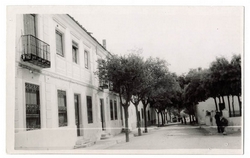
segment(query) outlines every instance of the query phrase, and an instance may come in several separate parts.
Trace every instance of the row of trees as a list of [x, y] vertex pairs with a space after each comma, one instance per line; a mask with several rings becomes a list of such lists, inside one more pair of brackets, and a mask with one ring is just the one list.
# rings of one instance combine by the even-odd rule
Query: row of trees
[[[194, 115], [194, 106], [198, 104], [198, 102], [204, 101], [209, 98], [213, 98], [215, 103], [216, 110], [218, 111], [222, 110], [218, 106], [217, 99], [219, 103], [225, 105], [224, 97], [227, 97], [229, 108], [229, 112], [230, 118], [233, 110], [233, 114], [235, 117], [234, 102], [234, 96], [237, 96], [238, 99], [240, 112], [239, 115], [241, 115], [241, 98], [240, 100], [241, 94], [241, 55], [233, 55], [233, 56], [230, 62], [225, 57], [216, 58], [216, 60], [211, 63], [209, 69], [203, 69], [199, 68], [190, 70], [186, 76], [180, 76], [179, 79], [181, 85], [182, 83], [183, 99], [186, 105], [185, 106], [188, 110], [190, 115]], [[232, 108], [231, 110], [230, 96], [232, 103]]]
[[115, 55], [111, 57], [106, 60], [99, 60], [99, 71], [98, 75], [100, 80], [112, 82], [113, 87], [113, 91], [119, 94], [120, 99], [120, 103], [124, 109], [125, 117], [125, 125], [126, 141], [129, 142], [128, 119], [128, 108], [132, 102], [135, 107], [137, 119], [138, 135], [141, 135], [141, 128], [138, 107], [139, 103], [142, 102], [144, 111], [144, 122], [145, 132], [147, 132], [146, 115], [146, 109], [149, 104], [156, 109], [158, 116], [165, 111], [166, 107], [172, 105], [171, 101], [174, 97], [175, 91], [178, 87], [175, 76], [169, 72], [166, 61], [158, 58], [151, 58], [145, 59], [137, 53], [132, 53], [125, 56], [119, 56]]
[[137, 119], [138, 135], [141, 135], [141, 128], [138, 107], [139, 103], [142, 102], [144, 111], [145, 132], [147, 132], [146, 109], [148, 105], [155, 109], [158, 117], [158, 125], [159, 123], [159, 117], [161, 113], [162, 124], [165, 124], [165, 111], [167, 110], [170, 114], [173, 113], [180, 115], [181, 110], [185, 109], [186, 113], [188, 113], [191, 121], [196, 120], [195, 107], [200, 101], [204, 101], [211, 97], [215, 99], [216, 109], [218, 109], [216, 98], [219, 98], [220, 102], [224, 102], [224, 96], [238, 96], [238, 100], [240, 103], [241, 87], [241, 60], [240, 55], [234, 55], [230, 63], [224, 58], [218, 58], [213, 62], [211, 64], [210, 68], [202, 70], [201, 68], [190, 70], [187, 75], [178, 76], [174, 73], [171, 73], [168, 69], [168, 65], [165, 60], [151, 57], [146, 59], [139, 55], [140, 49], [136, 51], [137, 52], [122, 56], [114, 55], [106, 60], [98, 60], [99, 64], [98, 69], [99, 69], [98, 76], [101, 81], [107, 82], [111, 82], [113, 86], [113, 91], [120, 95], [120, 103], [124, 109], [125, 117], [125, 129], [126, 141], [129, 142], [128, 119], [128, 108], [132, 102], [135, 107]]

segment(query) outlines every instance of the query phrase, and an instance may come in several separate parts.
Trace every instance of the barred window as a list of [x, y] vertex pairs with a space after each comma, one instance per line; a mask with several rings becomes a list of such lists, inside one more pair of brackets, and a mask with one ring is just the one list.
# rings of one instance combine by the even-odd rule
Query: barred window
[[92, 104], [92, 97], [91, 96], [87, 96], [87, 111], [88, 119], [88, 123], [93, 123], [93, 117]]
[[32, 84], [28, 83], [25, 83], [25, 88], [26, 106], [26, 129], [27, 131], [30, 130], [40, 129], [41, 128], [40, 115], [40, 103], [39, 90], [39, 86], [37, 85]]
[[66, 96], [66, 92], [61, 90], [58, 90], [58, 109], [59, 123], [59, 127], [67, 126], [67, 121], [68, 123], [67, 116], [67, 109]]

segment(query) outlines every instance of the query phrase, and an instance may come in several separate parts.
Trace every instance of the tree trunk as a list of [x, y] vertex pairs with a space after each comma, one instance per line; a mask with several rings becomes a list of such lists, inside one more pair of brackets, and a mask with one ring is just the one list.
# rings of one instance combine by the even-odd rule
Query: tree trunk
[[217, 100], [216, 102], [216, 97], [214, 97], [215, 107], [216, 107], [216, 111], [218, 111]]
[[143, 105], [143, 107], [144, 111], [143, 109], [144, 115], [144, 124], [145, 128], [144, 132], [147, 133], [148, 133], [147, 126], [147, 120], [146, 109], [147, 105]]
[[141, 136], [141, 123], [138, 109], [138, 105], [135, 105], [136, 111], [137, 122], [138, 132], [138, 136]]
[[164, 115], [163, 111], [161, 111], [162, 121], [162, 125], [164, 125]]
[[221, 96], [224, 106], [225, 104], [224, 96]]
[[228, 101], [229, 113], [229, 117], [231, 117], [231, 110], [230, 101], [229, 94], [227, 97]]
[[122, 106], [124, 107], [125, 119], [125, 130], [126, 142], [129, 142], [129, 135], [128, 122], [128, 105], [124, 105], [126, 106]]
[[164, 121], [164, 126], [166, 122], [166, 114], [164, 109], [163, 113]]
[[192, 119], [190, 113], [189, 116], [190, 124], [192, 124]]
[[222, 102], [220, 96], [218, 97], [219, 99], [219, 103], [221, 103]]
[[165, 117], [165, 118], [168, 125], [168, 116], [167, 118], [168, 112], [166, 112]]
[[240, 98], [239, 94], [237, 97], [238, 97], [239, 109], [240, 115], [241, 117], [242, 110]]
[[196, 116], [197, 114], [193, 117], [195, 117], [195, 121], [197, 125], [198, 123], [198, 117]]
[[235, 114], [234, 103], [234, 96], [232, 94], [232, 103], [233, 115], [235, 118]]
[[[219, 97], [219, 103], [220, 104], [222, 103], [221, 98], [219, 95], [218, 99]], [[219, 110], [221, 112], [222, 112], [220, 108], [220, 106], [219, 104]]]
[[158, 127], [160, 127], [159, 116], [159, 112], [157, 112], [158, 122]]
[[161, 111], [162, 124], [163, 127], [164, 125], [164, 120], [163, 115], [163, 111]]

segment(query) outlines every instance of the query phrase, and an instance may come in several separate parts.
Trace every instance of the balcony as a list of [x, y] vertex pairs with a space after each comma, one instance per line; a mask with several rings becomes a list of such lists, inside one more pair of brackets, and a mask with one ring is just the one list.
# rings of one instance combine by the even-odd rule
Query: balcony
[[99, 83], [99, 87], [102, 89], [108, 89], [109, 88], [108, 83], [108, 82], [104, 80], [100, 80]]
[[113, 83], [108, 81], [100, 80], [99, 83], [99, 87], [102, 89], [100, 90], [107, 89], [110, 91], [113, 91]]
[[32, 35], [23, 35], [22, 37], [22, 41], [23, 51], [21, 57], [21, 58], [24, 62], [28, 62], [37, 66], [44, 68], [50, 68], [51, 64], [50, 59], [50, 46], [46, 43], [40, 40], [34, 36]]

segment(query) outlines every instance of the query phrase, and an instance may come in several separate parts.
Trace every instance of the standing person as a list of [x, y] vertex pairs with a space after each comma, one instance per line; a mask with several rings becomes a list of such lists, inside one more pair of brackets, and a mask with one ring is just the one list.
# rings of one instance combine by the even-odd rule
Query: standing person
[[216, 121], [218, 133], [223, 133], [223, 131], [221, 130], [223, 130], [221, 126], [221, 118], [219, 117], [221, 117], [220, 113], [216, 111], [216, 115], [214, 116]]

